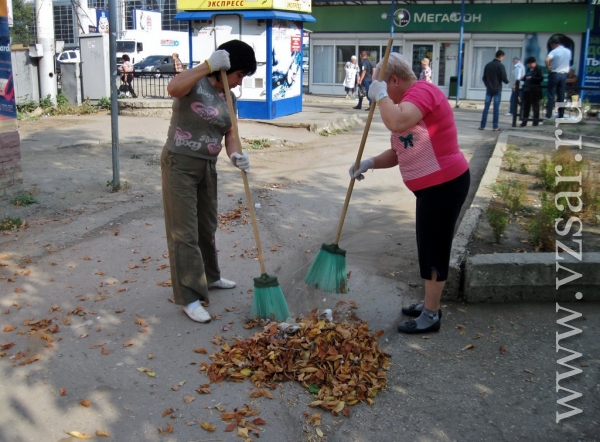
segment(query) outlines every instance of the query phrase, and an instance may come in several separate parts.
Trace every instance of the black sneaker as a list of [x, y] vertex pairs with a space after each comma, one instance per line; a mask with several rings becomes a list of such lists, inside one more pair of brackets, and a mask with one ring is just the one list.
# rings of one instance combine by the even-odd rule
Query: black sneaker
[[358, 106], [354, 106], [356, 107], [353, 107], [353, 109], [358, 109], [359, 110], [362, 108]]
[[370, 111], [370, 107], [369, 107], [364, 110], [366, 111]]
[[[411, 305], [407, 307], [403, 307], [401, 311], [405, 316], [414, 317], [419, 317], [422, 311], [423, 310], [417, 310], [416, 307], [421, 304], [411, 304]], [[438, 315], [441, 320], [442, 317], [442, 312], [440, 308], [438, 311]]]
[[438, 332], [440, 329], [441, 323], [440, 319], [429, 327], [422, 329], [417, 329], [417, 324], [415, 320], [411, 319], [402, 323], [398, 325], [398, 330], [400, 333], [411, 334], [420, 334], [434, 332]]

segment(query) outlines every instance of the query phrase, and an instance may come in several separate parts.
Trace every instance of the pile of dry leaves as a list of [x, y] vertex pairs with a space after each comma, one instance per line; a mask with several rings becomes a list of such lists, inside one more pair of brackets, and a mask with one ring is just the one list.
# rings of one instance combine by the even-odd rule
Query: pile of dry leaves
[[308, 405], [349, 416], [348, 407], [362, 401], [372, 404], [377, 393], [386, 386], [386, 370], [390, 368], [389, 356], [379, 348], [376, 338], [382, 335], [383, 331], [372, 334], [365, 323], [335, 323], [316, 318], [316, 310], [310, 317], [304, 318], [296, 325], [288, 326], [274, 322], [269, 324], [260, 332], [247, 339], [238, 341], [232, 345], [224, 344], [220, 353], [211, 355], [212, 364], [203, 363], [201, 369], [206, 372], [211, 382], [220, 382], [224, 380], [241, 382], [249, 378], [256, 387], [270, 386], [275, 381], [296, 380], [318, 398]]

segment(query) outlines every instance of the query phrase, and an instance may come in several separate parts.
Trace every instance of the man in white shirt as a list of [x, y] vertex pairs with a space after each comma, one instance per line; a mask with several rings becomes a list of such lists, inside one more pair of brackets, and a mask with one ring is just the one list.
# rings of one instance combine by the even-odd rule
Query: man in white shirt
[[[513, 63], [514, 81], [513, 83], [510, 104], [510, 110], [506, 115], [512, 115], [516, 113], [518, 108], [517, 104], [520, 100], [522, 96], [522, 92], [520, 90], [518, 98], [515, 92], [516, 81], [520, 80], [524, 76], [525, 70], [523, 65], [518, 57], [513, 57]], [[522, 82], [520, 87], [522, 90]]]
[[[566, 78], [568, 73], [572, 55], [570, 50], [562, 45], [559, 39], [554, 37], [550, 42], [551, 50], [545, 60], [546, 66], [549, 72], [547, 85], [548, 89], [548, 100], [546, 112], [546, 118], [552, 118], [554, 115], [554, 108], [555, 102], [564, 102], [566, 85]], [[564, 112], [564, 107], [558, 108], [558, 118], [563, 118]]]

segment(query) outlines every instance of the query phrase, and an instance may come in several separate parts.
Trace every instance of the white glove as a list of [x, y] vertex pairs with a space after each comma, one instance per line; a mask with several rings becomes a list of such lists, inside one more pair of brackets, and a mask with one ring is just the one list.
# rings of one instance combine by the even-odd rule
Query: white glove
[[211, 73], [220, 70], [230, 70], [230, 60], [229, 53], [224, 50], [215, 50], [212, 54], [206, 61], [207, 64]]
[[250, 164], [249, 158], [247, 153], [243, 152], [242, 154], [235, 152], [231, 154], [230, 159], [233, 165], [244, 171], [248, 173], [249, 172]]
[[387, 90], [387, 85], [385, 81], [380, 81], [374, 80], [371, 84], [369, 88], [368, 94], [368, 98], [372, 100], [377, 102], [383, 98], [388, 97]]
[[360, 181], [365, 178], [364, 177], [363, 173], [367, 172], [370, 169], [374, 169], [374, 160], [372, 157], [367, 159], [360, 162], [358, 169], [354, 172], [355, 164], [357, 163], [353, 163], [349, 170], [350, 177]]

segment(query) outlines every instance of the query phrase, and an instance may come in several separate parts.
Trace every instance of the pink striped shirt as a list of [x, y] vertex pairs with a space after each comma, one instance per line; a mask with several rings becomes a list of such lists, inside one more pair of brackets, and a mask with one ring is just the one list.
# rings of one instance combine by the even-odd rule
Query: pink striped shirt
[[391, 132], [391, 146], [397, 155], [401, 174], [406, 185], [411, 191], [415, 191], [447, 182], [463, 174], [469, 168], [468, 163], [459, 148], [456, 127], [452, 110], [444, 94], [436, 85], [422, 81], [415, 81], [406, 92], [402, 101], [410, 102], [417, 106], [423, 115], [423, 119], [414, 126], [401, 133]]

